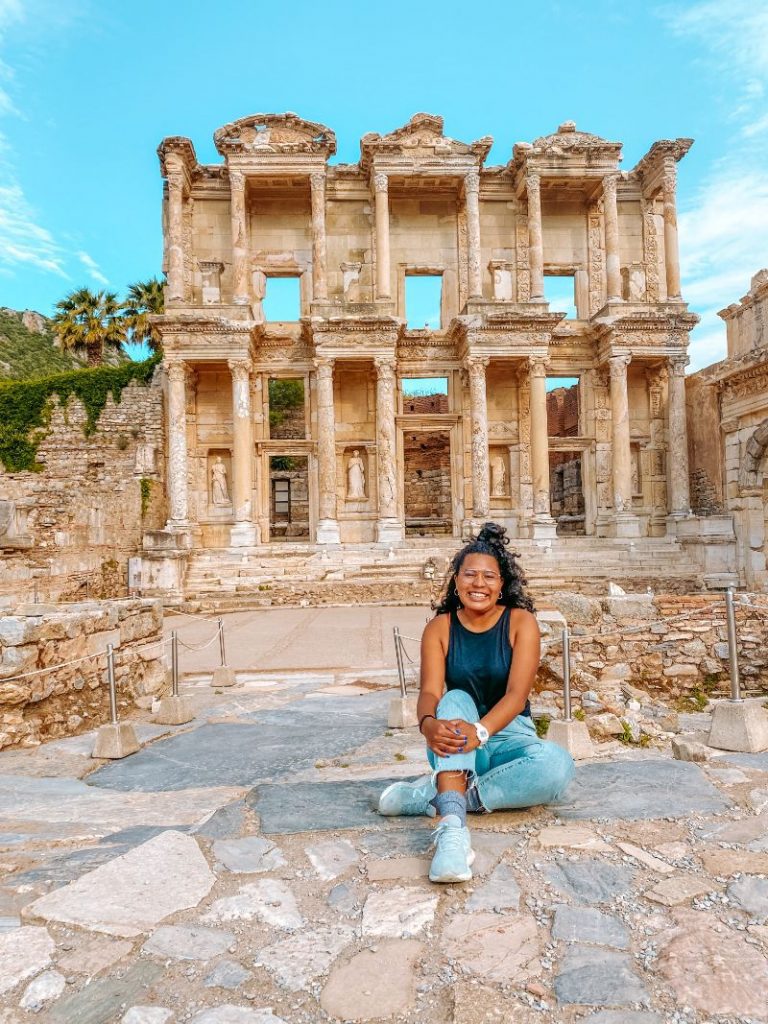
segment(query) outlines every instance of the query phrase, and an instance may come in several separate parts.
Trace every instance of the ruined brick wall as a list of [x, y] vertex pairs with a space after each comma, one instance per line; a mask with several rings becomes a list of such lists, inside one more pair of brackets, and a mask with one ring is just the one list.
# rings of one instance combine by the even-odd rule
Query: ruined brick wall
[[442, 432], [404, 432], [404, 486], [406, 525], [409, 520], [436, 519], [450, 524], [452, 515], [451, 500], [450, 447], [448, 435]]
[[550, 437], [562, 437], [577, 436], [579, 423], [578, 406], [578, 385], [574, 385], [568, 388], [556, 388], [547, 393], [547, 407], [548, 433]]
[[145, 707], [165, 688], [165, 665], [162, 659], [162, 602], [148, 599], [127, 599], [108, 602], [85, 602], [39, 616], [22, 614], [28, 607], [0, 618], [0, 747], [36, 745], [44, 740], [78, 734], [110, 720], [105, 651], [108, 642], [115, 648], [115, 670], [119, 711], [129, 711], [137, 705]]
[[39, 447], [38, 460], [44, 467], [42, 472], [7, 473], [0, 464], [0, 490], [8, 518], [14, 522], [12, 536], [0, 537], [3, 556], [0, 562], [0, 595], [31, 596], [34, 575], [41, 599], [86, 596], [86, 579], [90, 597], [125, 594], [127, 559], [140, 550], [143, 531], [161, 527], [165, 521], [163, 397], [159, 383], [146, 386], [134, 382], [124, 388], [119, 404], [108, 398], [95, 430], [89, 437], [83, 431], [87, 414], [78, 399], [72, 397], [64, 409], [54, 403], [49, 432]]

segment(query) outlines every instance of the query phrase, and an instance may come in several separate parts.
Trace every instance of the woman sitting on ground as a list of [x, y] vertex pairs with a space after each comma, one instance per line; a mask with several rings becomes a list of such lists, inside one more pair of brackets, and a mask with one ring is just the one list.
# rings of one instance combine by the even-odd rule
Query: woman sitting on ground
[[528, 699], [540, 660], [540, 636], [531, 598], [525, 593], [525, 580], [508, 545], [505, 528], [487, 522], [477, 537], [455, 555], [445, 595], [424, 631], [421, 646], [421, 679], [417, 713], [433, 773], [414, 782], [395, 782], [380, 795], [379, 814], [439, 816], [429, 877], [432, 882], [469, 881], [474, 857], [465, 815], [550, 803], [561, 795], [574, 773], [573, 761], [566, 751], [537, 737]]

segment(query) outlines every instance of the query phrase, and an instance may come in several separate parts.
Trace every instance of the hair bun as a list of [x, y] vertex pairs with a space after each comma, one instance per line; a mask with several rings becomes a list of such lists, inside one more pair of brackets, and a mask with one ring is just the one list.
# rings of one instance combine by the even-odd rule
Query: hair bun
[[489, 522], [484, 524], [479, 533], [477, 539], [490, 544], [504, 547], [509, 544], [509, 539], [507, 536], [507, 529], [499, 524], [493, 522]]

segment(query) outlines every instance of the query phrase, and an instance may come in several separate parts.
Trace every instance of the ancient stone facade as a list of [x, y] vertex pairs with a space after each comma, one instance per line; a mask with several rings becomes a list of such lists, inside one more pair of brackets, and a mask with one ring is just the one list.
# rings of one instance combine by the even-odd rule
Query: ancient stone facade
[[693, 375], [688, 382], [688, 397], [692, 469], [711, 503], [732, 518], [737, 540], [738, 560], [747, 586], [757, 589], [768, 587], [768, 270], [762, 269], [752, 279], [749, 293], [738, 302], [730, 305], [719, 313], [727, 325], [728, 358]]
[[164, 478], [165, 471], [162, 387], [159, 382], [146, 386], [133, 382], [123, 389], [119, 403], [109, 397], [93, 432], [85, 434], [86, 412], [80, 400], [72, 396], [63, 409], [54, 399], [49, 422], [37, 453], [41, 471], [8, 473], [0, 464], [0, 597], [32, 599], [35, 592], [42, 600], [125, 595], [128, 559], [141, 549], [143, 532], [162, 525], [167, 517]]
[[[441, 118], [421, 113], [388, 135], [364, 135], [358, 164], [330, 164], [337, 145], [332, 130], [291, 115], [257, 114], [224, 126], [213, 136], [224, 163], [201, 166], [189, 139], [168, 137], [159, 148], [164, 185], [166, 312], [159, 320], [168, 377], [168, 480], [170, 513], [164, 534], [151, 539], [154, 583], [172, 582], [171, 558], [193, 548], [251, 547], [275, 539], [272, 459], [305, 459], [310, 539], [317, 544], [402, 542], [406, 532], [404, 437], [429, 432], [446, 437], [450, 469], [449, 532], [458, 537], [489, 516], [507, 524], [513, 536], [546, 539], [557, 535], [551, 505], [550, 452], [578, 453], [585, 535], [632, 538], [665, 536], [689, 511], [684, 379], [689, 331], [696, 321], [681, 298], [675, 206], [676, 164], [692, 145], [689, 139], [656, 142], [635, 168], [620, 172], [621, 146], [563, 124], [554, 134], [516, 145], [508, 164], [485, 167], [491, 138], [464, 143], [445, 136]], [[269, 380], [302, 380], [305, 397], [303, 436], [286, 439], [270, 434]], [[549, 437], [547, 377], [578, 379], [578, 422], [569, 437]], [[439, 314], [431, 328], [411, 329], [404, 316], [409, 279], [426, 275], [441, 279]], [[271, 284], [277, 277], [297, 280], [298, 308], [290, 322], [265, 319]], [[438, 380], [447, 402], [438, 412], [409, 409], [407, 381]], [[576, 318], [551, 309], [546, 297], [550, 277], [570, 280]], [[227, 468], [230, 503], [212, 501], [210, 464], [219, 455]], [[350, 495], [348, 473], [353, 456], [364, 464], [365, 489]]]

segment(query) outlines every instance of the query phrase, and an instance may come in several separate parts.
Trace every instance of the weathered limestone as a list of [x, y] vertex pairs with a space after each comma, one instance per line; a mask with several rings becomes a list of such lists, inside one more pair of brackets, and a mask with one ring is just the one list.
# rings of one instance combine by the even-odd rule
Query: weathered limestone
[[768, 713], [760, 704], [748, 702], [743, 701], [723, 701], [718, 703], [713, 711], [712, 722], [707, 742], [709, 746], [721, 749], [749, 753], [755, 753], [768, 750]]
[[337, 498], [333, 372], [333, 361], [322, 359], [316, 361], [317, 401], [318, 405], [318, 441], [317, 450], [319, 493], [319, 519], [317, 529], [317, 542], [325, 544], [339, 543], [339, 532], [337, 518]]

